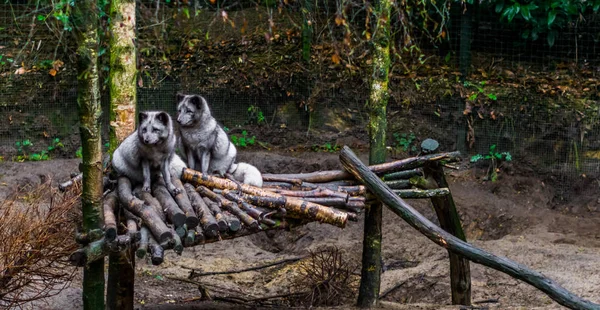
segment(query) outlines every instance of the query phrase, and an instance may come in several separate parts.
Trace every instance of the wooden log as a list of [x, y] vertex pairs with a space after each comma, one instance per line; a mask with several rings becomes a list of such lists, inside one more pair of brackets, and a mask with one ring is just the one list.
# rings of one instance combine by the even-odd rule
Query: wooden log
[[74, 176], [69, 180], [60, 184], [59, 185], [59, 190], [63, 192], [68, 188], [72, 186], [76, 183], [81, 182], [81, 181], [83, 178], [83, 173], [79, 173]]
[[[151, 233], [149, 236], [149, 251], [151, 255], [151, 261], [153, 265], [160, 265], [164, 260], [164, 250]], [[168, 243], [171, 244], [175, 242], [173, 242]]]
[[158, 214], [154, 208], [146, 204], [141, 200], [133, 196], [131, 189], [131, 184], [128, 178], [124, 177], [120, 177], [118, 181], [118, 192], [119, 198], [123, 206], [135, 215], [141, 218], [145, 225], [149, 228], [153, 235], [157, 237], [160, 242], [166, 242], [173, 238], [173, 234], [172, 233]]
[[371, 192], [395, 213], [428, 238], [437, 244], [472, 261], [502, 272], [521, 280], [535, 287], [563, 306], [573, 309], [600, 309], [600, 305], [585, 300], [568, 291], [555, 282], [539, 273], [506, 258], [497, 256], [473, 246], [455, 237], [431, 222], [394, 193], [390, 188], [364, 165], [346, 145], [341, 151], [340, 158], [345, 169], [366, 185]]
[[203, 197], [202, 199], [214, 217], [218, 226], [219, 230], [219, 232], [226, 232], [229, 228], [229, 226], [224, 216], [223, 215], [218, 203], [206, 197]]
[[167, 215], [168, 220], [176, 227], [182, 226], [186, 221], [186, 216], [183, 212], [179, 207], [165, 186], [156, 182], [152, 187], [152, 193], [157, 199]]
[[80, 232], [76, 233], [75, 240], [77, 243], [82, 245], [86, 245], [92, 242], [99, 240], [104, 237], [105, 232], [101, 229], [92, 229], [94, 230], [89, 230], [88, 233], [82, 233]]
[[173, 231], [174, 235], [172, 248], [177, 255], [181, 255], [183, 251], [184, 247], [181, 239], [179, 235]]
[[271, 192], [278, 193], [278, 194], [290, 197], [299, 197], [303, 198], [314, 197], [334, 197], [341, 198], [347, 201], [349, 197], [348, 193], [341, 192], [337, 191], [333, 191], [326, 188], [319, 187], [313, 190], [305, 191], [298, 191], [277, 189], [264, 188]]
[[127, 210], [123, 210], [125, 216], [126, 222], [127, 234], [131, 237], [132, 241], [132, 242], [136, 242], [140, 240], [141, 237], [139, 232], [138, 227], [141, 226], [141, 220], [136, 216]]
[[[272, 193], [257, 187], [252, 186], [242, 183], [241, 188], [243, 192], [249, 194], [276, 197], [283, 197], [285, 200], [284, 208], [290, 212], [294, 212], [303, 216], [310, 220], [315, 220], [320, 222], [334, 225], [343, 228], [346, 224], [348, 220], [348, 214], [344, 212], [325, 207], [320, 205], [308, 202], [292, 197], [285, 197], [276, 193]], [[232, 181], [211, 176], [186, 168], [184, 170], [182, 178], [187, 182], [212, 188], [237, 190], [238, 186]]]
[[142, 200], [147, 204], [153, 208], [162, 221], [166, 223], [166, 215], [159, 201], [150, 193], [142, 190], [142, 186], [140, 185], [135, 188], [133, 192], [135, 196]]
[[204, 233], [205, 234], [211, 237], [215, 237], [218, 235], [219, 227], [215, 219], [202, 197], [196, 192], [194, 187], [190, 184], [185, 183], [184, 187], [190, 199], [191, 204], [196, 211], [196, 212], [200, 217], [200, 225]]
[[385, 181], [395, 180], [404, 179], [409, 179], [415, 176], [422, 176], [423, 172], [419, 169], [411, 169], [413, 170], [408, 170], [395, 172], [383, 175], [382, 179]]
[[276, 223], [272, 220], [264, 217], [265, 212], [258, 209], [245, 201], [239, 196], [235, 194], [228, 190], [223, 190], [221, 194], [226, 198], [229, 199], [238, 204], [239, 207], [255, 219], [262, 223], [263, 223], [269, 226], [274, 226]]
[[[449, 250], [452, 304], [467, 305], [471, 305], [471, 286], [470, 265], [467, 259]], [[436, 212], [441, 228], [463, 241], [467, 242], [453, 198], [449, 190], [446, 196], [437, 196], [430, 198]], [[431, 176], [438, 187], [448, 188], [448, 184], [445, 177], [442, 165], [434, 162], [426, 164], [424, 169], [425, 175]]]
[[303, 182], [303, 189], [311, 189], [324, 188], [328, 189], [332, 191], [346, 193], [352, 196], [362, 195], [366, 194], [366, 187], [363, 185], [345, 185], [333, 184], [333, 182], [327, 183], [313, 183]]
[[115, 239], [117, 235], [117, 222], [115, 214], [115, 210], [117, 205], [118, 198], [116, 192], [112, 191], [104, 199], [103, 203], [104, 221], [104, 233], [105, 237], [109, 242]]
[[104, 238], [92, 242], [74, 252], [69, 257], [70, 264], [80, 267], [85, 266], [102, 259], [107, 255], [112, 252], [114, 253], [122, 251], [129, 247], [132, 239], [127, 235], [119, 235], [114, 240], [110, 241]]
[[188, 230], [185, 223], [183, 226], [177, 227], [175, 228], [175, 232], [180, 238], [184, 238], [187, 233]]
[[203, 231], [199, 228], [201, 227], [197, 227], [196, 230], [194, 237], [194, 242], [192, 246], [196, 245], [197, 244], [203, 244], [204, 242], [207, 238]]
[[408, 180], [395, 180], [391, 181], [386, 181], [385, 184], [392, 189], [407, 189], [411, 187], [410, 181]]
[[287, 189], [291, 189], [295, 187], [296, 186], [290, 183], [280, 182], [263, 182], [263, 188], [272, 188]]
[[144, 258], [148, 250], [149, 238], [150, 232], [146, 226], [142, 226], [140, 229], [140, 240], [138, 246], [136, 250], [136, 256], [139, 258]]
[[302, 184], [302, 180], [298, 179], [282, 177], [279, 177], [279, 175], [273, 174], [268, 174], [266, 179], [264, 173], [263, 175], [263, 182], [274, 182], [285, 183], [293, 185], [299, 186]]
[[[421, 167], [427, 162], [438, 161], [444, 163], [448, 163], [460, 161], [460, 152], [451, 152], [447, 153], [441, 153], [415, 157], [408, 158], [396, 161], [369, 166], [369, 169], [376, 174], [381, 175], [403, 170], [409, 170]], [[263, 174], [263, 180], [272, 180], [273, 178], [284, 179], [299, 179], [304, 182], [323, 183], [334, 181], [351, 179], [355, 178], [350, 173], [340, 170], [332, 170], [328, 171], [322, 171], [309, 173], [293, 174]]]
[[227, 199], [222, 196], [215, 193], [206, 187], [204, 186], [199, 186], [196, 190], [203, 196], [208, 198], [213, 201], [217, 203], [224, 208], [240, 219], [240, 221], [250, 228], [255, 230], [259, 230], [259, 223], [253, 218], [239, 208], [237, 204]]
[[180, 179], [173, 177], [172, 182], [176, 188], [180, 189], [179, 194], [175, 195], [175, 199], [177, 203], [180, 208], [184, 213], [186, 217], [185, 223], [188, 228], [194, 228], [199, 225], [199, 220], [192, 206], [186, 191]]
[[189, 229], [188, 229], [185, 237], [184, 238], [183, 243], [184, 247], [189, 247], [193, 246], [196, 238], [196, 232], [195, 228], [191, 228]]
[[393, 190], [399, 197], [409, 199], [430, 198], [444, 196], [449, 194], [450, 192], [448, 188], [438, 188], [434, 189], [423, 190], [417, 189], [409, 189]]
[[228, 224], [229, 231], [236, 232], [240, 230], [242, 225], [241, 224], [240, 220], [230, 213], [224, 210], [223, 215], [226, 220]]

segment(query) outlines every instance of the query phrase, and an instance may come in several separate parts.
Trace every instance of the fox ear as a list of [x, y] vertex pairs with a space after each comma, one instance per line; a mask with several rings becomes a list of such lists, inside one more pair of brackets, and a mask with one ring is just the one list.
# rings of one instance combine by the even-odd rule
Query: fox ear
[[195, 95], [190, 98], [190, 102], [198, 109], [201, 109], [202, 107], [201, 102], [202, 100], [200, 96]]
[[140, 124], [145, 121], [148, 117], [148, 114], [145, 112], [140, 112], [138, 115], [138, 121]]
[[168, 125], [169, 123], [169, 119], [170, 119], [169, 115], [165, 112], [159, 112], [156, 116], [156, 117], [159, 121], [165, 125]]
[[185, 95], [181, 93], [177, 93], [176, 95], [176, 99], [177, 103], [181, 102], [185, 97]]

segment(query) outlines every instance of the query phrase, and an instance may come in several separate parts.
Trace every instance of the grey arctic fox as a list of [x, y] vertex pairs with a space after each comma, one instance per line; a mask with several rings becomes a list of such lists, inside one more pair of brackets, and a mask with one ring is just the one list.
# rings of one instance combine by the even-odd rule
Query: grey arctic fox
[[166, 112], [160, 111], [145, 111], [138, 114], [138, 126], [137, 130], [126, 138], [113, 153], [112, 165], [119, 176], [125, 175], [134, 183], [143, 183], [142, 190], [150, 192], [151, 188], [151, 180], [157, 176], [162, 175], [164, 181], [172, 195], [176, 195], [180, 192], [171, 181], [171, 175], [180, 178], [185, 164], [180, 157], [175, 154], [176, 138], [174, 132], [172, 119]]
[[246, 163], [235, 163], [237, 152], [235, 147], [225, 132], [219, 125], [216, 120], [212, 115], [206, 99], [199, 95], [187, 95], [179, 93], [177, 96], [177, 122], [179, 123], [181, 140], [183, 145], [184, 155], [187, 159], [188, 167], [199, 171], [205, 174], [216, 174], [222, 177], [228, 174], [232, 174], [235, 180], [248, 184], [262, 187], [262, 177], [258, 169]]

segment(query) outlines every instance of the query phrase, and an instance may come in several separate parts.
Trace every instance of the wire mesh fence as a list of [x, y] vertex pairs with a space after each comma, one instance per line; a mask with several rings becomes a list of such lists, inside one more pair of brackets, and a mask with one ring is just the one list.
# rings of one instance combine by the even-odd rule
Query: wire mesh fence
[[[393, 94], [388, 109], [390, 120], [390, 145], [401, 146], [396, 138], [403, 134], [414, 133], [413, 145], [426, 138], [439, 139], [445, 149], [459, 149], [469, 155], [489, 153], [493, 144], [498, 152], [509, 152], [514, 160], [529, 164], [539, 172], [555, 174], [567, 189], [571, 179], [582, 176], [595, 177], [600, 175], [599, 83], [600, 67], [600, 15], [589, 13], [567, 23], [550, 39], [542, 32], [536, 41], [524, 35], [527, 26], [521, 22], [510, 23], [502, 22], [492, 6], [481, 3], [466, 18], [461, 7], [452, 7], [445, 41], [437, 45], [424, 45], [420, 52], [425, 60], [416, 71], [418, 76], [397, 80], [392, 77], [390, 85]], [[319, 135], [329, 131], [339, 135], [366, 131], [367, 73], [344, 86], [329, 87], [325, 77], [310, 75], [311, 63], [306, 64], [282, 45], [298, 50], [301, 44], [298, 33], [302, 18], [298, 4], [269, 8], [245, 0], [214, 10], [214, 2], [195, 1], [187, 2], [138, 1], [137, 25], [140, 78], [138, 85], [138, 109], [143, 110], [165, 110], [174, 115], [176, 92], [201, 93], [208, 99], [215, 117], [227, 128], [256, 126], [257, 111], [268, 127], [309, 133], [309, 140], [319, 141]], [[76, 77], [74, 62], [74, 41], [56, 6], [46, 2], [10, 0], [0, 4], [0, 153], [4, 160], [14, 160], [25, 152], [36, 152], [53, 144], [57, 138], [65, 145], [60, 156], [74, 157], [79, 146]], [[338, 1], [317, 2], [319, 8], [312, 17], [320, 27], [313, 50], [316, 55], [326, 49], [327, 40], [344, 39], [337, 32], [328, 30], [335, 21], [330, 17], [346, 3]], [[262, 52], [252, 52], [258, 44], [248, 32], [261, 27], [269, 29], [277, 27], [286, 44], [271, 44]], [[234, 70], [236, 65], [249, 63], [262, 65], [247, 77]], [[224, 62], [215, 61], [214, 51], [229, 55]], [[103, 87], [102, 100], [104, 107], [108, 107], [108, 91]], [[101, 63], [102, 80], [106, 79], [107, 63], [105, 59]], [[468, 75], [447, 75], [466, 68]], [[106, 45], [101, 45], [101, 54], [106, 53]], [[460, 55], [467, 55], [468, 64]]]

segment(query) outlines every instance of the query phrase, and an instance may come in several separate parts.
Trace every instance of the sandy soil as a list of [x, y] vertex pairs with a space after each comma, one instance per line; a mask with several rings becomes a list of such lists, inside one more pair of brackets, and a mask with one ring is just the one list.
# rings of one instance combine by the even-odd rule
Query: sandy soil
[[[600, 206], [598, 185], [591, 186], [573, 201], [557, 205], [553, 204], [554, 189], [537, 177], [505, 174], [495, 183], [480, 181], [481, 171], [473, 168], [448, 172], [448, 180], [470, 242], [497, 255], [505, 256], [536, 270], [556, 281], [572, 292], [600, 304]], [[347, 258], [359, 261], [362, 247], [362, 215], [358, 223], [350, 223], [345, 230], [322, 224], [312, 223], [288, 232], [265, 233], [216, 243], [185, 250], [180, 257], [169, 251], [162, 266], [153, 266], [146, 260], [136, 260], [136, 309], [217, 309], [240, 308], [230, 304], [215, 302], [194, 302], [200, 295], [196, 285], [170, 279], [187, 277], [191, 268], [207, 271], [221, 271], [244, 268], [286, 258], [297, 257], [323, 246], [335, 246], [345, 251]], [[449, 268], [447, 252], [420, 234], [388, 210], [384, 210], [383, 256], [385, 267], [382, 277], [381, 292], [385, 291], [399, 283], [405, 283], [385, 297], [380, 307], [390, 309], [460, 309], [450, 306]], [[473, 301], [494, 299], [498, 302], [478, 304], [493, 309], [563, 309], [548, 297], [527, 284], [496, 271], [476, 264], [471, 264]], [[222, 289], [211, 290], [212, 295], [225, 296], [237, 290], [242, 295], [257, 297], [287, 292], [296, 270], [295, 264], [230, 275], [203, 277], [197, 281], [218, 286]], [[289, 153], [241, 152], [239, 159], [257, 165], [262, 172], [301, 172], [339, 168], [337, 154], [327, 153]], [[6, 195], [16, 184], [40, 182], [40, 174], [50, 175], [55, 182], [65, 180], [71, 172], [77, 171], [78, 160], [54, 160], [49, 162], [0, 164], [0, 195]], [[59, 295], [30, 305], [30, 309], [81, 309], [81, 274], [71, 285]], [[410, 204], [432, 221], [437, 221], [429, 202], [410, 200]], [[348, 309], [351, 305], [337, 308]]]

